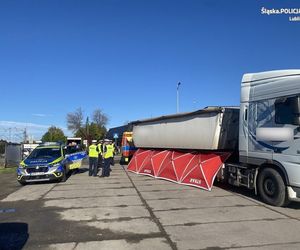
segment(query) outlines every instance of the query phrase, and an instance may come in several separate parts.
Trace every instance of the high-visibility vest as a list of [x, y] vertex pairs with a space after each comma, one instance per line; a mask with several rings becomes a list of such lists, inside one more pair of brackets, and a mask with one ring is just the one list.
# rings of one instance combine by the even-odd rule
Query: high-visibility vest
[[89, 157], [98, 157], [98, 155], [97, 146], [93, 144], [89, 146]]
[[107, 145], [106, 146], [106, 151], [104, 155], [104, 157], [105, 159], [113, 157], [114, 148], [113, 145], [109, 144]]
[[103, 145], [104, 144], [100, 143], [97, 145], [99, 152], [99, 154], [103, 154], [103, 150], [101, 149], [103, 149]]

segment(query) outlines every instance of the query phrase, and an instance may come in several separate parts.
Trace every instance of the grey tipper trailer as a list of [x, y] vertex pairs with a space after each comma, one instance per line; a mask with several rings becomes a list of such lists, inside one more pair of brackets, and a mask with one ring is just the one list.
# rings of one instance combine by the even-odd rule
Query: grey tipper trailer
[[239, 163], [234, 162], [225, 164], [224, 173], [229, 183], [238, 186], [245, 186], [249, 188], [254, 188], [256, 192], [260, 195], [264, 202], [276, 206], [282, 206], [287, 204], [291, 200], [300, 201], [300, 70], [281, 70], [250, 74], [245, 74], [242, 79], [241, 90], [240, 119], [239, 126]]
[[182, 149], [218, 150], [237, 151], [238, 149], [238, 137], [239, 115], [239, 107], [207, 107], [204, 109], [187, 113], [182, 113], [132, 122], [133, 126], [133, 138], [135, 146], [139, 148]]

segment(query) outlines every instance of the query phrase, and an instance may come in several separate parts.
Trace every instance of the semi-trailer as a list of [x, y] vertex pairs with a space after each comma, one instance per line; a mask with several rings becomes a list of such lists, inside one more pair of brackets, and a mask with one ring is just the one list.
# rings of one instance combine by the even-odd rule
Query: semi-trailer
[[[242, 79], [240, 103], [240, 107], [209, 107], [193, 112], [170, 115], [149, 119], [131, 122], [133, 128], [132, 135], [134, 146], [142, 150], [152, 150], [152, 156], [170, 149], [177, 159], [189, 152], [193, 154], [197, 153], [202, 155], [227, 153], [231, 156], [223, 157], [224, 161], [218, 170], [218, 179], [236, 186], [243, 186], [256, 191], [265, 203], [275, 206], [285, 206], [291, 201], [300, 201], [300, 70], [279, 70], [266, 72], [245, 74]], [[145, 164], [146, 158], [139, 162], [134, 156], [130, 163], [137, 165]], [[175, 168], [173, 156], [170, 156], [171, 167]], [[149, 165], [155, 164], [150, 155]], [[179, 179], [176, 173], [177, 182]]]

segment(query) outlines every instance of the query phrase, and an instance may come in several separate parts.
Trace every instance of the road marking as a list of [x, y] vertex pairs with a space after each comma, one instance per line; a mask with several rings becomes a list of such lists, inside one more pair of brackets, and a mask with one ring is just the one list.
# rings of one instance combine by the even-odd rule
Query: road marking
[[0, 209], [0, 213], [13, 213], [17, 210], [14, 208], [10, 208], [6, 209]]

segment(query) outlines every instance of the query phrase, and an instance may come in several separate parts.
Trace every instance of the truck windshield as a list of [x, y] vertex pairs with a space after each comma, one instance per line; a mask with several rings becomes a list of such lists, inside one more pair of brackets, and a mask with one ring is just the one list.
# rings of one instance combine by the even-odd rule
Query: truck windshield
[[43, 158], [57, 158], [61, 157], [61, 149], [59, 148], [35, 148], [32, 153], [28, 156], [28, 159]]

